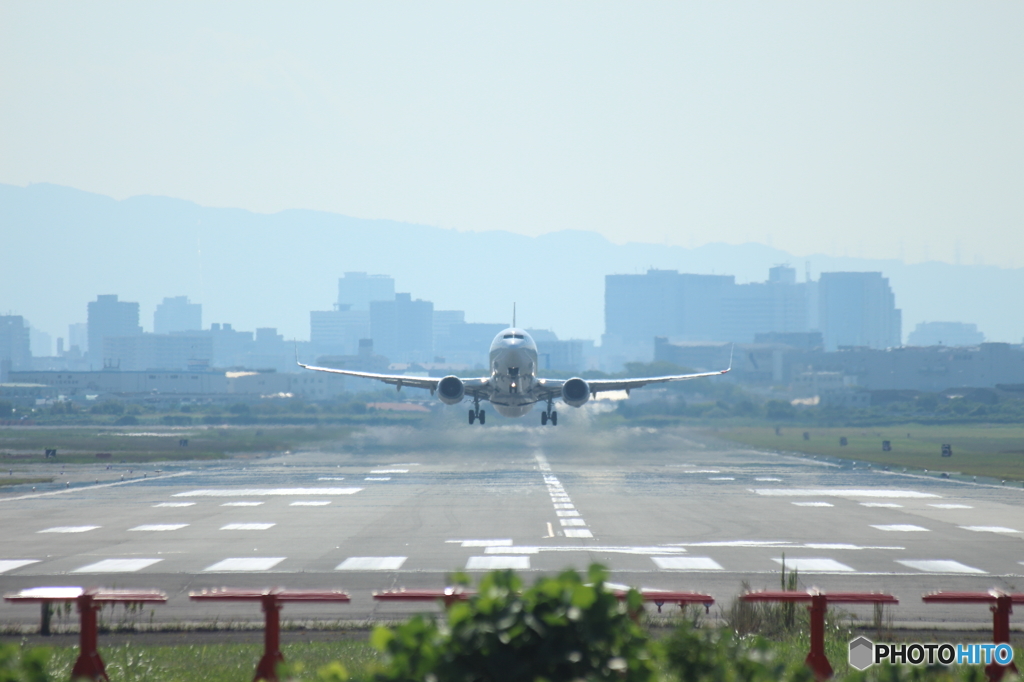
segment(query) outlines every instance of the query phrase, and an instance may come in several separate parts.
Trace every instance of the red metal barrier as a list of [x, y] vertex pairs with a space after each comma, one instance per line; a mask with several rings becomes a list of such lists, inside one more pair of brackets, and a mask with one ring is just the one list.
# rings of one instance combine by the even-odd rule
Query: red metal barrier
[[80, 653], [72, 670], [71, 679], [108, 680], [104, 664], [98, 652], [98, 632], [97, 613], [104, 603], [127, 603], [166, 602], [167, 598], [164, 592], [156, 590], [138, 590], [95, 588], [83, 589], [79, 587], [43, 587], [24, 590], [17, 593], [4, 595], [5, 600], [12, 602], [52, 603], [75, 601], [80, 617]]
[[442, 590], [408, 590], [404, 588], [373, 593], [373, 599], [379, 601], [443, 601], [446, 607], [458, 601], [464, 601], [475, 595], [475, 592], [458, 587], [448, 587]]
[[[640, 589], [640, 594], [644, 603], [655, 603], [660, 614], [664, 603], [677, 604], [682, 608], [690, 604], [700, 604], [704, 606], [707, 612], [715, 602], [714, 598], [706, 594], [691, 592], [682, 592]], [[628, 592], [616, 589], [616, 596], [621, 600], [625, 599]]]
[[280, 649], [280, 628], [279, 615], [283, 604], [289, 602], [350, 602], [349, 594], [338, 590], [300, 590], [280, 588], [255, 589], [220, 588], [189, 593], [190, 599], [198, 601], [212, 600], [231, 601], [256, 601], [261, 602], [265, 617], [265, 649], [256, 669], [254, 680], [265, 680], [269, 682], [277, 682], [276, 668], [284, 659]]
[[827, 594], [815, 588], [805, 591], [769, 591], [751, 592], [741, 596], [744, 601], [791, 602], [810, 602], [810, 650], [805, 662], [818, 680], [829, 679], [834, 672], [826, 656], [824, 646], [825, 617], [829, 602], [838, 603], [880, 603], [897, 604], [898, 600], [891, 595], [880, 593], [864, 593], [844, 592]]
[[[935, 592], [922, 596], [924, 603], [986, 603], [991, 604], [990, 609], [993, 614], [993, 644], [1010, 643], [1010, 633], [1009, 624], [1013, 603], [1024, 604], [1024, 593], [1009, 594], [993, 589], [987, 592]], [[1007, 669], [1017, 672], [1016, 665], [1012, 662], [1007, 666], [999, 665], [994, 660], [984, 668], [989, 679], [993, 681], [1001, 680]]]

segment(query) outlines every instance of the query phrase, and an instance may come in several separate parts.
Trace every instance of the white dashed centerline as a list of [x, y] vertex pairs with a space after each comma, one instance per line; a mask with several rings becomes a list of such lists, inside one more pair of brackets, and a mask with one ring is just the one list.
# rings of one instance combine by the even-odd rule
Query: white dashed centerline
[[[551, 471], [551, 467], [543, 453], [539, 452], [534, 455], [543, 477], [561, 527], [563, 536], [573, 538], [593, 538], [592, 532], [586, 528], [586, 524], [558, 479]], [[552, 534], [551, 528], [552, 524], [548, 523], [549, 534]]]

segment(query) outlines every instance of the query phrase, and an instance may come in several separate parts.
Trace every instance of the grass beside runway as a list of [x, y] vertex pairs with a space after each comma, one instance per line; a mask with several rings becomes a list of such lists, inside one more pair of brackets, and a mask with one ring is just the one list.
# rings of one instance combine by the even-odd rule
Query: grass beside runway
[[[765, 450], [797, 452], [862, 461], [903, 468], [956, 473], [1019, 481], [1024, 480], [1024, 425], [932, 425], [906, 424], [885, 427], [828, 428], [782, 425], [777, 434], [775, 426], [737, 427], [706, 432], [717, 437]], [[942, 444], [952, 445], [952, 457], [941, 457]], [[887, 439], [892, 450], [883, 452], [883, 443]], [[839, 444], [842, 437], [847, 438], [847, 446]]]
[[[344, 438], [353, 430], [349, 427], [286, 427], [272, 426], [250, 427], [231, 427], [221, 426], [177, 428], [155, 427], [112, 427], [96, 426], [39, 428], [19, 426], [0, 428], [0, 467], [22, 464], [62, 463], [145, 463], [163, 461], [209, 460], [249, 453], [278, 453], [315, 443], [335, 441]], [[45, 458], [45, 449], [57, 449], [57, 458]]]

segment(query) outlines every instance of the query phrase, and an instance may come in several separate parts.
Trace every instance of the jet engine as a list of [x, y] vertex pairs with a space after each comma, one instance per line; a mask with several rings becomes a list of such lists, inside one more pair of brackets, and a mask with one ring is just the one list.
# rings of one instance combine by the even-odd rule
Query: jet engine
[[562, 398], [565, 403], [573, 407], [580, 407], [589, 401], [591, 395], [589, 386], [587, 382], [580, 378], [573, 378], [566, 381], [562, 387]]
[[462, 401], [465, 394], [465, 387], [463, 381], [454, 375], [449, 375], [440, 380], [436, 389], [438, 397], [444, 404], [453, 405]]

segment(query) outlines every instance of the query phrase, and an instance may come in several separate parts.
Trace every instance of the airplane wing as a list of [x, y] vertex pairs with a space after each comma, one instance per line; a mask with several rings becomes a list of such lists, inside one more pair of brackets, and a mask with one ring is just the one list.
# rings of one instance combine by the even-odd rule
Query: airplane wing
[[[732, 361], [732, 351], [728, 368], [716, 371], [678, 375], [671, 375], [651, 377], [602, 380], [586, 380], [592, 396], [604, 391], [624, 390], [628, 392], [633, 389], [656, 383], [663, 383], [724, 375], [731, 371]], [[539, 388], [538, 393], [542, 400], [558, 396], [566, 380], [538, 379]]]
[[[441, 379], [440, 377], [425, 377], [374, 373], [306, 365], [300, 362], [299, 366], [312, 371], [318, 371], [368, 379], [377, 380], [387, 384], [394, 385], [400, 390], [404, 386], [426, 389], [433, 393]], [[468, 395], [474, 396], [485, 387], [487, 382], [487, 378], [477, 378], [473, 379], [463, 379], [465, 390]]]

